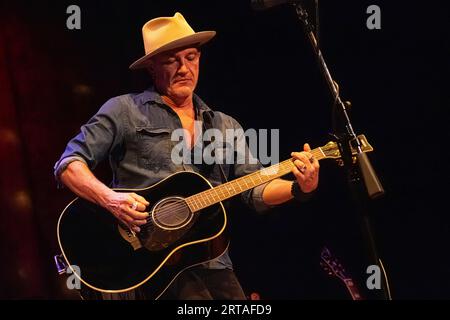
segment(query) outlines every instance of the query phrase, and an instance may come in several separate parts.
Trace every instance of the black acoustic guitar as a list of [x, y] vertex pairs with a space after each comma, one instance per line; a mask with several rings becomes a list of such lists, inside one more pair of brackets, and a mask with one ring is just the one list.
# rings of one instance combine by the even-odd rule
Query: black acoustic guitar
[[[86, 286], [99, 292], [116, 293], [126, 292], [145, 284], [146, 296], [157, 299], [183, 270], [216, 258], [224, 253], [228, 243], [220, 244], [219, 240], [227, 227], [227, 215], [221, 202], [245, 191], [289, 173], [294, 165], [292, 158], [280, 163], [226, 183], [213, 188], [206, 178], [194, 172], [178, 172], [145, 189], [124, 189], [116, 191], [137, 193], [150, 201], [149, 214], [146, 225], [142, 226], [140, 234], [135, 234], [120, 223], [111, 213], [99, 206], [80, 198], [73, 200], [63, 211], [57, 224], [57, 237], [64, 258], [68, 266], [75, 265], [79, 268], [71, 268], [73, 272]], [[327, 158], [340, 159], [340, 153], [336, 143], [331, 142], [310, 152], [319, 160]], [[363, 135], [358, 137], [362, 144], [364, 153], [373, 150]]]

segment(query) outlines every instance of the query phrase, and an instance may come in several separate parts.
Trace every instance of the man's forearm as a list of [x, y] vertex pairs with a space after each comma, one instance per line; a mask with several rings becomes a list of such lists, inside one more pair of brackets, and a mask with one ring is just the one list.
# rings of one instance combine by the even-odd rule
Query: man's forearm
[[291, 191], [292, 185], [292, 181], [281, 179], [275, 179], [268, 184], [264, 189], [262, 197], [265, 204], [270, 205], [278, 205], [287, 202], [293, 198]]
[[74, 161], [69, 164], [65, 170], [61, 173], [60, 178], [64, 185], [70, 189], [80, 197], [105, 207], [107, 198], [113, 191], [97, 179], [84, 162], [80, 161]]

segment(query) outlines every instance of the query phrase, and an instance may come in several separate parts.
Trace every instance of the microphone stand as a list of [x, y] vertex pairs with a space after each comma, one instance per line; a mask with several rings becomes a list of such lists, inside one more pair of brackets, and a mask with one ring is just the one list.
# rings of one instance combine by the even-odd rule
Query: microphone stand
[[[372, 263], [380, 267], [380, 270], [384, 270], [378, 255], [375, 242], [370, 224], [369, 215], [367, 209], [367, 194], [370, 199], [375, 199], [380, 197], [384, 194], [384, 190], [367, 156], [362, 150], [362, 145], [355, 133], [346, 108], [352, 105], [348, 102], [342, 102], [339, 92], [339, 88], [337, 84], [333, 79], [328, 69], [312, 27], [308, 20], [308, 16], [307, 11], [302, 8], [300, 2], [293, 3], [293, 5], [308, 37], [318, 61], [321, 71], [326, 80], [334, 101], [333, 112], [333, 133], [340, 150], [344, 165], [347, 171], [348, 182], [352, 196], [353, 201], [362, 218], [362, 233], [365, 238], [369, 252], [370, 259]], [[384, 276], [381, 290], [386, 301], [390, 297], [387, 280]], [[338, 132], [337, 126], [338, 120], [340, 120], [341, 132]], [[352, 147], [356, 152], [356, 157], [352, 155]], [[362, 182], [365, 186], [366, 192], [363, 191]], [[356, 158], [356, 165], [354, 162], [354, 158]]]

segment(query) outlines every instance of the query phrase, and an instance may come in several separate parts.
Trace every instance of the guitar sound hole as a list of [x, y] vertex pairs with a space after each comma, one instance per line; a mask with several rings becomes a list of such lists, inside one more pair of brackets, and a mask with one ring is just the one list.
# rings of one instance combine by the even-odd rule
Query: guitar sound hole
[[180, 197], [171, 197], [163, 199], [158, 203], [155, 206], [152, 211], [152, 217], [155, 223], [160, 227], [164, 229], [173, 230], [181, 228], [187, 225], [192, 219], [192, 213], [184, 199]]

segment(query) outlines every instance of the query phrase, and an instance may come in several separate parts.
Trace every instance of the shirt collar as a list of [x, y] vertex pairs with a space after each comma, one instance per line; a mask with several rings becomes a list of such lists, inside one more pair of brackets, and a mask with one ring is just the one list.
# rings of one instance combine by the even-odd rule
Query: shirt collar
[[[164, 105], [164, 103], [162, 99], [160, 94], [155, 90], [153, 86], [152, 86], [140, 94], [141, 102], [143, 104], [151, 102], [155, 103], [159, 105]], [[204, 111], [211, 111], [211, 110], [203, 100], [194, 93], [193, 98], [194, 106], [201, 115]]]

